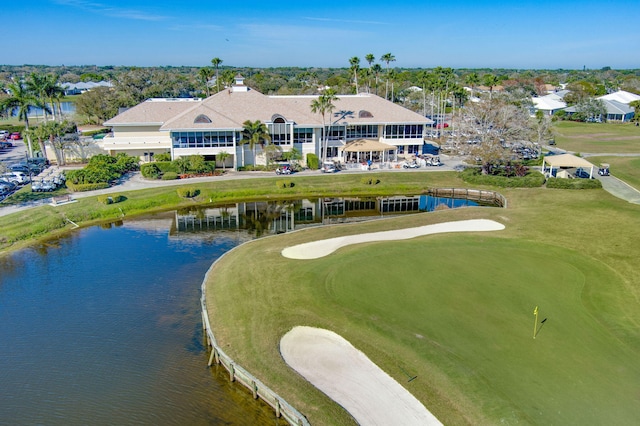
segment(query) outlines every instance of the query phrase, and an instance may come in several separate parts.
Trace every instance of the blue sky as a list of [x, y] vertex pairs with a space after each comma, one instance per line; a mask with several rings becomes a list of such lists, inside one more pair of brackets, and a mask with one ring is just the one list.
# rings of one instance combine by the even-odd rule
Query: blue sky
[[311, 67], [349, 67], [349, 58], [356, 56], [361, 59], [361, 66], [367, 66], [364, 56], [371, 52], [378, 60], [385, 53], [393, 53], [397, 67], [508, 68], [597, 69], [607, 66], [618, 69], [640, 68], [640, 0], [619, 0], [613, 3], [589, 0], [523, 0], [515, 2], [491, 0], [460, 0], [456, 2], [352, 0], [345, 2], [264, 1], [86, 0], [17, 0], [3, 5], [4, 27], [0, 63], [12, 65], [31, 64], [55, 65], [206, 66], [214, 56], [223, 59], [222, 65], [266, 67], [290, 66]]

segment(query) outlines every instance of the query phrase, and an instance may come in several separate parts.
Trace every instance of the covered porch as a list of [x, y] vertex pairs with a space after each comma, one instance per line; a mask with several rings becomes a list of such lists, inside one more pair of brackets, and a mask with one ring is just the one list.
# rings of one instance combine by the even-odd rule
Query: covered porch
[[344, 147], [340, 148], [341, 154], [341, 161], [349, 167], [349, 165], [365, 165], [369, 166], [376, 164], [381, 169], [380, 165], [394, 161], [397, 161], [397, 147], [383, 143], [373, 139], [357, 139], [347, 143]]

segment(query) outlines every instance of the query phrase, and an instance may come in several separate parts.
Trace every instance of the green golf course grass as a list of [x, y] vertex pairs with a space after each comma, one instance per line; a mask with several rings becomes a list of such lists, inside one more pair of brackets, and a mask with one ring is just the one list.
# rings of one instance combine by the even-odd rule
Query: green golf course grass
[[[420, 399], [444, 424], [634, 424], [640, 416], [640, 314], [637, 308], [639, 290], [637, 272], [639, 207], [618, 201], [602, 191], [505, 190], [510, 208], [467, 208], [352, 225], [326, 227], [257, 240], [234, 250], [213, 267], [207, 291], [209, 312], [218, 341], [238, 363], [250, 370], [308, 417], [312, 424], [353, 424], [353, 420], [340, 408], [294, 372], [283, 361], [278, 351], [279, 338], [297, 324], [327, 328], [343, 336]], [[489, 218], [507, 225], [503, 232], [432, 235], [405, 241], [370, 243], [346, 247], [327, 257], [307, 261], [284, 259], [279, 252], [285, 247], [318, 239], [473, 218]], [[539, 309], [537, 337], [533, 338], [536, 305]]]

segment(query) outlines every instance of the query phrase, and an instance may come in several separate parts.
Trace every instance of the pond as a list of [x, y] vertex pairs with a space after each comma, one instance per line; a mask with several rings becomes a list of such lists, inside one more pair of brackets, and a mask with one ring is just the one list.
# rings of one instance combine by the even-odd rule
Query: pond
[[[273, 234], [307, 226], [419, 211], [426, 205], [438, 207], [437, 202], [401, 197], [382, 199], [330, 199], [243, 203], [168, 213], [83, 229], [66, 236], [16, 253], [0, 260], [0, 420], [15, 425], [135, 424], [192, 425], [218, 424], [257, 425], [283, 424], [266, 405], [254, 401], [249, 392], [229, 381], [225, 370], [206, 367], [208, 358], [203, 338], [199, 300], [201, 283], [208, 268], [221, 255], [237, 245], [263, 234]], [[447, 200], [447, 206], [470, 205], [475, 203]]]

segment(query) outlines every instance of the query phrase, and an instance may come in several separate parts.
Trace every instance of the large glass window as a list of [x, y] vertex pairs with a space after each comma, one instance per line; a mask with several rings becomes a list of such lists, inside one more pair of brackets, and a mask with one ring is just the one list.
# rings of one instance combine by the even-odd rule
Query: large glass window
[[296, 143], [312, 143], [313, 141], [313, 129], [309, 128], [294, 128], [294, 138], [293, 142]]
[[384, 137], [388, 139], [415, 139], [422, 138], [424, 125], [389, 125], [385, 126], [385, 131]]
[[292, 143], [291, 138], [291, 124], [283, 122], [283, 119], [279, 118], [273, 123], [268, 125], [271, 136], [271, 143], [277, 145], [289, 145]]
[[[207, 148], [230, 147], [234, 146], [234, 131], [201, 131], [199, 132], [173, 132], [172, 134], [173, 148]], [[236, 132], [236, 140], [239, 139], [239, 133]]]
[[342, 126], [338, 127], [332, 126], [329, 128], [328, 135], [328, 140], [344, 140], [345, 138], [345, 127]]
[[378, 139], [378, 125], [351, 125], [347, 127], [346, 134], [347, 140], [358, 139]]

